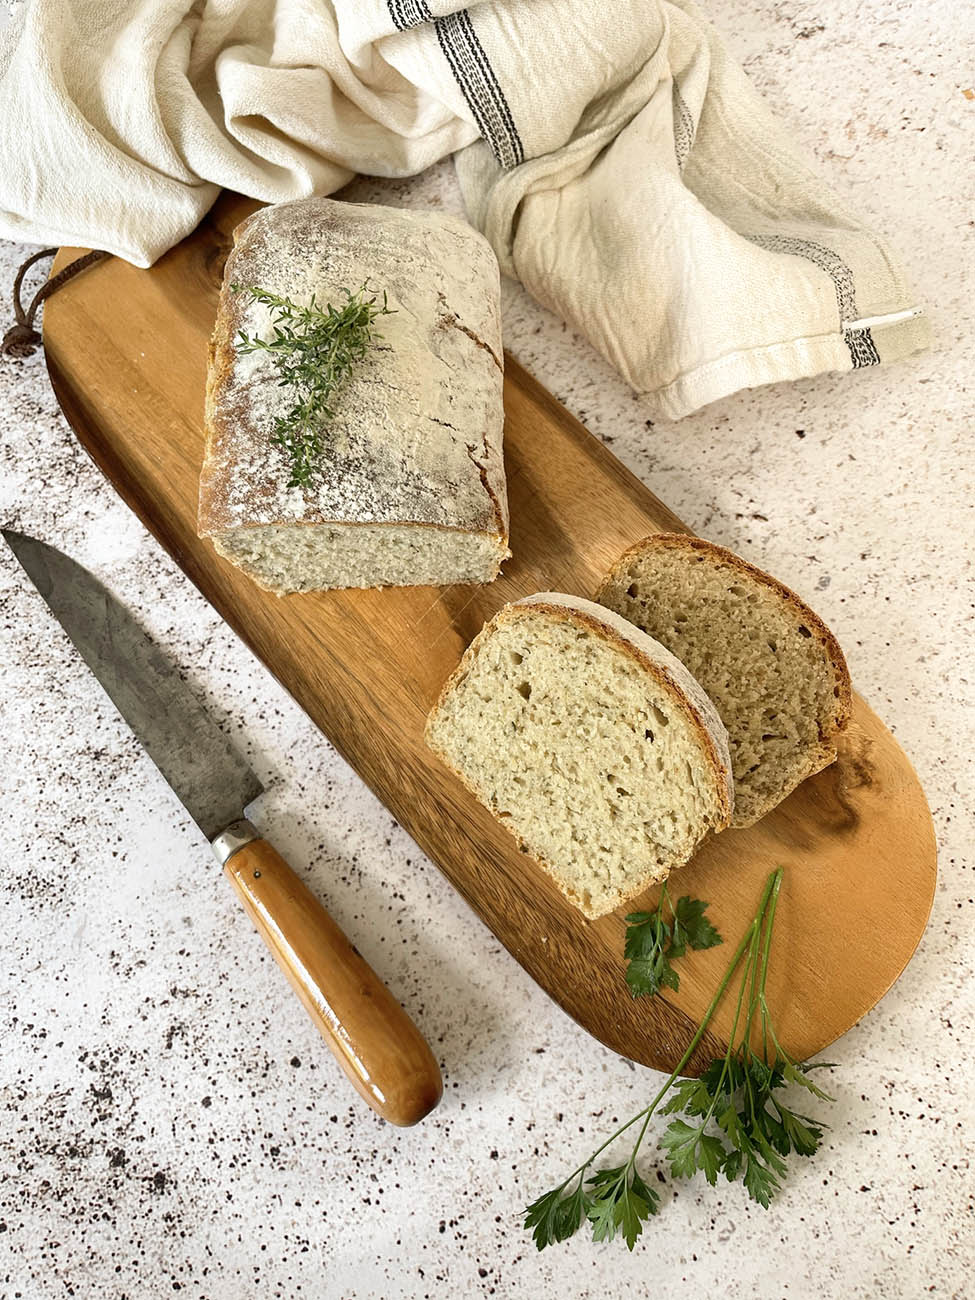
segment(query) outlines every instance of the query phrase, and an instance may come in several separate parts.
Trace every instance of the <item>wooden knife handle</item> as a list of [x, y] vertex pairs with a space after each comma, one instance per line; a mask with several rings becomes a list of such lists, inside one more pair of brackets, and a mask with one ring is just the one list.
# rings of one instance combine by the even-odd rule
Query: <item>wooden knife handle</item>
[[441, 1073], [433, 1054], [415, 1024], [317, 900], [267, 840], [257, 838], [234, 850], [224, 866], [245, 908], [353, 1086], [381, 1117], [398, 1126], [416, 1124], [436, 1106], [442, 1094]]

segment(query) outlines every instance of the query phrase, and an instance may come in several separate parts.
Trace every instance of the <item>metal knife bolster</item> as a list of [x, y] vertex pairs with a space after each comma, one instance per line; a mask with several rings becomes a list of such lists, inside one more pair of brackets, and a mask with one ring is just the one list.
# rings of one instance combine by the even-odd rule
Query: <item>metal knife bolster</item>
[[238, 851], [261, 837], [260, 832], [244, 817], [231, 824], [211, 841], [211, 848], [218, 862], [222, 866]]

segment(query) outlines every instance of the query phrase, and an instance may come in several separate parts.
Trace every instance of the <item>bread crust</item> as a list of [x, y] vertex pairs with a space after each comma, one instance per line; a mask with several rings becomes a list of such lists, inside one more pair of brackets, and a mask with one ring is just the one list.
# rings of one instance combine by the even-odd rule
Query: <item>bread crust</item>
[[[508, 516], [501, 443], [502, 431], [499, 284], [496, 258], [484, 239], [468, 225], [446, 214], [343, 203], [321, 198], [257, 210], [237, 227], [225, 271], [209, 353], [205, 403], [206, 446], [200, 486], [199, 533], [204, 537], [260, 526], [371, 525], [395, 524], [475, 534], [496, 543], [499, 563], [507, 556]], [[310, 490], [289, 489], [286, 461], [267, 440], [277, 387], [272, 375], [254, 370], [267, 359], [241, 358], [234, 341], [241, 328], [256, 332], [249, 296], [233, 292], [231, 284], [258, 285], [301, 299], [314, 290], [321, 302], [344, 286], [357, 288], [359, 274], [381, 290], [389, 287], [396, 314], [380, 321], [380, 347], [368, 370], [353, 376], [338, 396], [336, 431], [320, 482]], [[397, 425], [397, 411], [408, 420], [404, 428]]]
[[[504, 606], [478, 633], [444, 684], [428, 716], [424, 731], [425, 742], [476, 798], [478, 793], [460, 770], [432, 743], [432, 724], [451, 692], [467, 675], [494, 627], [540, 611], [562, 621], [579, 625], [627, 654], [654, 678], [682, 710], [689, 714], [701, 739], [719, 803], [719, 816], [711, 828], [711, 834], [729, 827], [733, 811], [733, 785], [727, 735], [709, 699], [680, 661], [656, 641], [615, 613], [581, 597], [545, 591]], [[563, 894], [591, 920], [628, 903], [670, 873], [651, 871], [636, 879], [617, 900], [604, 907], [593, 907], [563, 885], [554, 866], [519, 841], [519, 848], [552, 878]], [[489, 808], [492, 816], [514, 835], [506, 819]]]

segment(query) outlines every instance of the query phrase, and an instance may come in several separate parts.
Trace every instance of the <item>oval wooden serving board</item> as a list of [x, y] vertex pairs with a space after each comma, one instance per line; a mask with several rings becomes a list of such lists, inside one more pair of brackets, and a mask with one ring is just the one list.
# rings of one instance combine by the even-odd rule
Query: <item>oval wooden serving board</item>
[[[65, 286], [46, 306], [44, 333], [51, 379], [63, 410], [82, 442], [125, 499], [234, 629], [273, 672], [519, 962], [573, 1018], [615, 1051], [647, 1065], [670, 1069], [686, 1045], [731, 950], [725, 945], [682, 962], [680, 994], [632, 1001], [624, 980], [622, 914], [588, 922], [568, 904], [507, 834], [435, 760], [421, 741], [425, 715], [469, 641], [502, 603], [544, 588], [591, 596], [602, 574], [623, 548], [654, 530], [688, 530], [510, 357], [507, 362], [505, 450], [511, 511], [513, 557], [500, 581], [484, 587], [418, 588], [276, 597], [260, 591], [196, 535], [196, 514], [207, 351], [222, 270], [235, 224], [257, 205], [226, 194], [198, 230], [149, 271], [109, 258]], [[716, 836], [673, 881], [675, 891], [711, 900], [713, 917], [726, 938], [737, 941], [754, 909], [766, 874], [778, 863], [787, 867], [778, 914], [769, 991], [781, 1038], [796, 1058], [810, 1058], [855, 1023], [886, 991], [911, 958], [928, 918], [936, 876], [936, 849], [926, 801], [906, 756], [871, 709], [860, 699], [837, 764], [806, 783], [759, 826]], [[724, 1008], [692, 1066], [719, 1051], [731, 1010]], [[65, 249], [55, 269], [78, 253]]]

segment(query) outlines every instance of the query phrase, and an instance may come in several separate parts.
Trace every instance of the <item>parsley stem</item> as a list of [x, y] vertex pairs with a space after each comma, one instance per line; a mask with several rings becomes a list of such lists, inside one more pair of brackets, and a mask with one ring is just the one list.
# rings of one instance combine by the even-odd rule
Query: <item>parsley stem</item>
[[794, 1065], [795, 1063], [792, 1058], [784, 1049], [779, 1042], [775, 1032], [773, 1023], [763, 996], [762, 1000], [763, 1006], [764, 1020], [776, 1051], [777, 1055], [781, 1057], [787, 1064]]
[[[733, 979], [740, 974], [726, 1052], [710, 1062], [700, 1079], [680, 1083], [666, 1112], [683, 1111], [697, 1123], [673, 1119], [661, 1139], [674, 1177], [689, 1177], [700, 1170], [712, 1186], [722, 1171], [730, 1183], [741, 1179], [751, 1199], [766, 1208], [780, 1189], [788, 1154], [812, 1155], [821, 1142], [823, 1125], [786, 1107], [774, 1093], [790, 1084], [800, 1085], [824, 1100], [832, 1100], [808, 1078], [813, 1065], [797, 1064], [780, 1048], [766, 998], [772, 932], [783, 873], [779, 867], [768, 875], [758, 908], [739, 943], [685, 1052], [649, 1104], [617, 1129], [561, 1184], [527, 1207], [525, 1221], [539, 1249], [570, 1237], [588, 1219], [595, 1241], [611, 1239], [620, 1229], [631, 1251], [646, 1219], [657, 1212], [660, 1196], [638, 1176], [636, 1160], [653, 1115], [700, 1044]], [[640, 1127], [627, 1161], [617, 1168], [602, 1170], [586, 1180], [587, 1172], [605, 1149], [640, 1121]], [[632, 927], [662, 924], [662, 910], [670, 895], [663, 889], [655, 913], [637, 913], [626, 919]], [[640, 935], [625, 955], [644, 959], [652, 936]], [[762, 1059], [750, 1048], [757, 1015], [762, 1017]], [[687, 899], [681, 899], [673, 912], [675, 925]], [[769, 1038], [777, 1053], [769, 1063]], [[706, 1132], [713, 1122], [721, 1132]], [[576, 1190], [563, 1195], [571, 1183]]]
[[765, 995], [766, 984], [770, 953], [771, 936], [774, 924], [775, 914], [783, 873], [780, 866], [772, 876], [772, 887], [768, 903], [768, 909], [765, 921], [765, 930], [762, 955], [759, 997], [762, 1013], [763, 1045], [763, 1060], [768, 1064], [768, 1053], [767, 1034], [771, 1029], [773, 1041], [777, 1051], [781, 1052], [771, 1025]]
[[[697, 1029], [681, 1059], [646, 1110], [638, 1114], [614, 1134], [614, 1138], [642, 1116], [644, 1121], [628, 1162], [628, 1167], [632, 1168], [654, 1111], [692, 1055], [702, 1038], [735, 972], [743, 954], [756, 935], [759, 916], [755, 917], [744, 934], [730, 961], [725, 973]], [[587, 1164], [597, 1155], [597, 1151]]]
[[[746, 950], [749, 956], [739, 995], [739, 1011], [745, 987], [748, 982], [748, 972], [754, 960], [757, 965], [757, 942], [776, 879], [781, 879], [781, 867], [766, 882], [757, 912], [738, 945], [697, 1030], [684, 1054], [667, 1080], [645, 1111], [639, 1113], [614, 1133], [580, 1168], [584, 1170], [601, 1151], [642, 1116], [643, 1122], [627, 1164], [628, 1168], [632, 1169], [654, 1111], [692, 1055], [704, 1034]], [[728, 1056], [732, 1053], [734, 1042], [734, 1029], [729, 1043]], [[736, 1010], [735, 1029], [739, 1014]]]
[[672, 917], [676, 920], [676, 912], [670, 897], [666, 882], [663, 882], [662, 891], [658, 906], [658, 915], [662, 915], [663, 904], [665, 899], [669, 907]]
[[783, 875], [783, 870], [779, 866], [770, 878], [770, 887], [768, 902], [768, 910], [765, 919], [765, 931], [763, 943], [760, 989], [763, 997], [766, 983], [769, 961], [771, 936], [774, 923], [775, 913]]
[[[749, 964], [743, 980], [743, 986], [749, 986], [749, 995], [747, 1015], [741, 1045], [747, 1057], [751, 1052], [752, 1030], [755, 1016], [759, 1003], [759, 990], [761, 931], [760, 929], [755, 946], [749, 955]], [[764, 915], [761, 922], [764, 924]]]
[[[756, 918], [759, 925], [759, 940], [754, 953], [750, 955], [749, 964], [744, 974], [743, 985], [751, 984], [747, 1018], [742, 1040], [742, 1045], [746, 1054], [751, 1054], [752, 1028], [756, 1011], [762, 1002], [767, 974], [771, 933], [783, 868], [779, 867], [771, 873], [766, 883]], [[762, 953], [761, 960], [758, 955], [760, 948]], [[765, 1019], [763, 1015], [763, 1031], [765, 1027]]]
[[732, 978], [744, 952], [757, 933], [758, 922], [767, 897], [767, 888], [761, 908], [742, 937], [731, 959], [724, 975], [695, 1033], [680, 1060], [652, 1101], [645, 1109], [638, 1112], [616, 1130], [579, 1166], [565, 1179], [559, 1188], [565, 1188], [579, 1175], [584, 1173], [597, 1157], [620, 1136], [640, 1120], [644, 1121], [627, 1165], [632, 1168], [638, 1151], [646, 1132], [649, 1121], [655, 1110], [698, 1046]]
[[[757, 911], [739, 943], [692, 1039], [676, 1066], [649, 1105], [637, 1113], [617, 1129], [581, 1164], [560, 1184], [560, 1190], [568, 1186], [578, 1175], [583, 1175], [596, 1158], [619, 1137], [641, 1119], [643, 1123], [627, 1164], [627, 1169], [632, 1169], [650, 1120], [656, 1108], [691, 1057], [700, 1042], [738, 967], [745, 952], [750, 951], [739, 995], [738, 1009], [726, 1059], [733, 1053], [734, 1035], [744, 992], [753, 963], [757, 964], [757, 946], [770, 898], [774, 889], [777, 896], [777, 882], [781, 880], [781, 867], [771, 874], [766, 882]], [[764, 955], [767, 963], [768, 943]]]
[[717, 1106], [725, 1079], [730, 1069], [731, 1060], [735, 1050], [734, 1046], [743, 1004], [745, 991], [748, 983], [748, 969], [755, 957], [759, 930], [755, 929], [749, 948], [745, 971], [739, 989], [734, 1018], [720, 1077], [715, 1088], [711, 1104], [704, 1121], [704, 1125], [710, 1120]]

